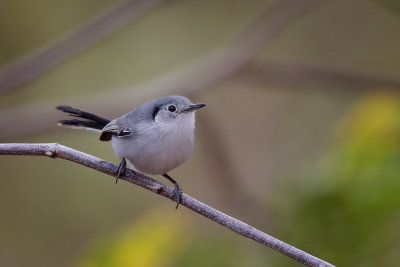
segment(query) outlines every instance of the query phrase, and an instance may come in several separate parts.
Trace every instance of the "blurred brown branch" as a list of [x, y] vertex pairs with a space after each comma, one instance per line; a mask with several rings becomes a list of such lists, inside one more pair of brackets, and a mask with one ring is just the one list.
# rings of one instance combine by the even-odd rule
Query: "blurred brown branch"
[[[124, 114], [136, 104], [140, 104], [144, 99], [149, 100], [160, 94], [165, 95], [170, 93], [188, 95], [192, 94], [213, 84], [236, 74], [264, 45], [296, 18], [316, 5], [327, 1], [319, 0], [312, 0], [304, 1], [288, 0], [264, 11], [242, 29], [231, 43], [214, 51], [208, 55], [190, 64], [155, 78], [148, 82], [136, 87], [135, 97], [132, 97], [132, 88], [123, 89], [84, 98], [69, 99], [63, 101], [91, 110], [98, 110], [100, 106], [103, 110], [99, 112], [108, 116]], [[0, 116], [0, 124], [9, 126], [0, 132], [0, 139], [7, 138], [43, 130], [53, 126], [52, 122], [58, 119], [53, 111], [55, 106], [60, 105], [59, 100], [47, 102], [35, 103], [29, 106], [17, 107], [1, 111]], [[27, 122], [22, 124], [21, 120]], [[46, 118], [46, 120], [41, 119], [37, 118]]]
[[78, 29], [66, 35], [59, 40], [45, 46], [37, 50], [6, 66], [0, 70], [0, 94], [15, 87], [33, 79], [45, 71], [59, 64], [109, 35], [143, 13], [162, 0], [126, 0], [118, 3], [86, 23]]
[[353, 89], [367, 90], [375, 88], [396, 89], [400, 89], [400, 80], [374, 73], [359, 71], [342, 67], [335, 67], [318, 64], [311, 62], [305, 62], [281, 61], [275, 60], [273, 61], [253, 61], [244, 68], [242, 70], [238, 76], [239, 80], [272, 85], [287, 86], [305, 86], [309, 87], [315, 85], [323, 88], [330, 87], [338, 88], [349, 87]]
[[207, 165], [212, 174], [211, 175], [216, 177], [210, 180], [218, 190], [218, 196], [221, 202], [225, 204], [226, 207], [231, 207], [242, 212], [242, 214], [249, 211], [248, 206], [254, 207], [258, 205], [254, 195], [245, 190], [245, 186], [240, 178], [238, 168], [232, 161], [227, 144], [220, 126], [211, 114], [204, 114], [196, 119], [203, 127], [196, 129], [199, 135], [202, 149], [205, 150]]
[[[225, 214], [183, 193], [182, 205], [227, 228], [243, 236], [254, 240], [258, 242], [288, 256], [307, 266], [334, 266], [326, 262], [264, 233], [249, 225]], [[101, 159], [56, 143], [48, 143], [46, 144], [0, 144], [0, 155], [29, 155], [44, 156], [65, 159], [96, 170], [114, 177], [117, 166], [111, 163]], [[132, 183], [174, 201], [173, 188], [163, 184], [151, 178], [128, 169], [120, 179]]]

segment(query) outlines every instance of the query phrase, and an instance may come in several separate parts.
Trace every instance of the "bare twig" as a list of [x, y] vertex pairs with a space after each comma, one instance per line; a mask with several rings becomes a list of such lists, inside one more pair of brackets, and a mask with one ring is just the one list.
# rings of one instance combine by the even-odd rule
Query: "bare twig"
[[[187, 95], [195, 93], [202, 89], [233, 75], [249, 62], [256, 53], [269, 41], [274, 37], [296, 18], [316, 5], [327, 2], [324, 0], [310, 0], [306, 1], [286, 0], [272, 8], [268, 8], [247, 24], [238, 33], [231, 43], [215, 50], [206, 56], [194, 62], [155, 78], [139, 86], [133, 91], [131, 87], [101, 94], [91, 95], [87, 98], [81, 97], [64, 100], [68, 103], [72, 103], [76, 106], [85, 107], [85, 109], [96, 111], [101, 106], [105, 115], [109, 116], [126, 113], [126, 111], [143, 102], [143, 99], [150, 99], [160, 94], [165, 95], [170, 93]], [[53, 108], [61, 103], [54, 101], [40, 102], [0, 111], [0, 125], [9, 125], [0, 132], [0, 140], [13, 136], [44, 130], [55, 125], [51, 122], [56, 120]], [[36, 123], [21, 123], [21, 121], [34, 122]], [[36, 118], [49, 118], [43, 121]], [[110, 105], [110, 103], [118, 103], [118, 105]], [[134, 98], [131, 93], [135, 92]]]
[[89, 21], [78, 29], [66, 35], [59, 40], [45, 46], [37, 50], [8, 65], [0, 70], [0, 94], [6, 91], [33, 79], [45, 71], [57, 65], [86, 48], [99, 41], [132, 20], [133, 18], [137, 17], [149, 8], [162, 0], [125, 0], [113, 6], [100, 15]]
[[[305, 252], [283, 242], [245, 223], [227, 215], [183, 193], [182, 205], [231, 230], [243, 236], [254, 240], [290, 257], [307, 266], [334, 266]], [[48, 143], [46, 144], [0, 144], [0, 155], [29, 155], [44, 156], [65, 159], [88, 167], [109, 175], [114, 176], [117, 166], [111, 163], [101, 159], [56, 143]], [[119, 179], [135, 184], [152, 192], [163, 196], [172, 200], [174, 199], [173, 188], [163, 184], [151, 178], [136, 172], [129, 170]]]
[[253, 83], [272, 84], [282, 86], [304, 86], [309, 87], [315, 85], [325, 89], [326, 87], [341, 88], [345, 88], [349, 87], [353, 89], [366, 90], [376, 88], [380, 88], [400, 90], [400, 80], [391, 77], [369, 72], [355, 70], [343, 67], [336, 67], [310, 62], [280, 61], [276, 60], [272, 61], [258, 61], [256, 60], [245, 66], [237, 77], [240, 80], [247, 81]]
[[[243, 183], [240, 179], [238, 168], [232, 161], [222, 130], [220, 126], [212, 115], [202, 114], [204, 115], [197, 117], [198, 123], [203, 126], [196, 129], [199, 136], [202, 149], [205, 151], [207, 163], [213, 174], [217, 179], [210, 179], [218, 190], [218, 195], [220, 199], [225, 205], [242, 211], [243, 212], [248, 211], [247, 207], [250, 206], [254, 207], [256, 205], [256, 201], [253, 196], [253, 195], [244, 190]], [[232, 199], [232, 195], [237, 196]]]
[[[323, 89], [330, 88], [339, 89], [351, 87], [352, 90], [388, 89], [399, 91], [400, 87], [400, 81], [389, 77], [380, 76], [376, 74], [329, 67], [313, 63], [295, 62], [266, 61], [266, 62], [253, 62], [233, 77], [237, 80], [252, 83], [258, 83], [269, 85], [310, 88], [316, 85]], [[142, 85], [139, 90], [134, 90], [136, 97], [132, 97], [132, 88], [113, 91], [94, 95], [74, 97], [62, 100], [67, 104], [71, 104], [112, 117], [120, 116], [146, 100], [149, 100], [157, 95], [178, 94], [188, 95], [183, 87], [188, 83], [195, 80], [184, 78], [184, 75], [175, 75], [168, 80], [165, 76]], [[59, 115], [54, 111], [54, 107], [60, 104], [58, 100], [36, 102], [28, 105], [18, 106], [0, 110], [0, 125], [7, 125], [0, 133], [0, 140], [20, 136], [45, 130], [54, 127]], [[197, 74], [202, 75], [201, 70]], [[193, 95], [197, 91], [191, 91]], [[39, 118], [47, 118], [46, 121]], [[119, 103], [117, 105], [111, 103]]]

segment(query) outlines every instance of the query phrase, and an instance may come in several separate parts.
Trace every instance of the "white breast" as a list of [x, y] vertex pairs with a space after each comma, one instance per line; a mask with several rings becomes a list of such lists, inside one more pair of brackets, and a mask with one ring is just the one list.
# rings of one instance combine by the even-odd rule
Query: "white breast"
[[134, 137], [113, 137], [112, 144], [115, 152], [120, 159], [125, 158], [130, 162], [137, 171], [149, 174], [156, 175], [164, 174], [177, 167], [187, 160], [192, 153], [194, 142], [194, 113], [183, 116], [178, 122], [165, 124], [158, 122], [156, 126], [146, 127], [146, 123], [137, 128], [138, 130]]

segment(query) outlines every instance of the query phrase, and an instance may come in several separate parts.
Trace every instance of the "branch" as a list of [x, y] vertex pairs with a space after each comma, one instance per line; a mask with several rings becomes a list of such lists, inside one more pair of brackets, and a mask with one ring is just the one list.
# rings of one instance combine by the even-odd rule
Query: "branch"
[[[126, 0], [118, 3], [107, 10], [102, 14], [94, 18], [76, 30], [63, 36], [60, 40], [48, 44], [12, 63], [0, 70], [0, 94], [26, 82], [32, 80], [49, 69], [61, 63], [111, 34], [162, 0]], [[200, 84], [196, 85], [194, 89], [200, 88], [204, 86], [203, 81], [219, 79], [220, 76], [230, 75], [234, 73], [254, 55], [261, 49], [265, 42], [272, 38], [297, 17], [317, 4], [326, 2], [323, 0], [309, 0], [304, 2], [293, 0], [287, 0], [273, 8], [273, 13], [268, 9], [260, 16], [247, 25], [243, 30], [239, 32], [232, 45], [226, 49], [223, 49], [226, 54], [220, 59], [216, 57], [216, 64], [225, 66], [216, 66], [210, 70], [209, 66], [202, 71], [208, 71], [209, 78], [204, 80], [204, 75], [198, 75]], [[195, 82], [189, 82], [189, 84], [198, 84]]]
[[[243, 189], [243, 182], [240, 178], [240, 173], [237, 168], [237, 165], [232, 162], [231, 154], [228, 149], [222, 130], [223, 130], [212, 115], [203, 114], [203, 116], [199, 116], [196, 120], [203, 127], [196, 128], [196, 131], [199, 135], [201, 146], [207, 156], [207, 166], [212, 169], [212, 173], [219, 179], [210, 179], [214, 186], [219, 192], [218, 194], [220, 201], [226, 205], [233, 207], [243, 212], [249, 210], [245, 207], [250, 206], [254, 207], [259, 204], [250, 192]], [[233, 195], [237, 197], [234, 198], [230, 197]], [[241, 205], [241, 203], [246, 203], [246, 205]]]
[[[234, 75], [244, 67], [263, 46], [275, 37], [297, 18], [319, 4], [324, 4], [326, 0], [311, 0], [305, 1], [287, 0], [263, 11], [241, 29], [230, 43], [213, 51], [200, 59], [182, 66], [176, 69], [156, 77], [149, 81], [135, 87], [134, 91], [131, 87], [112, 90], [106, 93], [91, 94], [88, 98], [81, 96], [63, 100], [67, 103], [72, 103], [76, 106], [84, 107], [89, 110], [96, 110], [100, 107], [107, 116], [123, 114], [134, 106], [143, 103], [143, 99], [149, 100], [161, 94], [166, 95], [171, 93], [187, 95], [193, 94], [218, 82]], [[0, 125], [9, 125], [0, 132], [0, 139], [4, 139], [34, 132], [42, 131], [54, 126], [53, 121], [58, 120], [53, 107], [59, 105], [59, 99], [46, 102], [42, 101], [5, 110], [0, 111]], [[2, 89], [2, 82], [13, 78], [5, 72], [0, 72], [0, 94]], [[23, 61], [20, 67], [27, 71], [34, 66], [24, 65], [28, 63]], [[37, 55], [39, 62], [43, 60], [42, 56]], [[21, 121], [34, 122], [36, 123], [21, 123]], [[40, 121], [36, 118], [48, 118]], [[110, 103], [118, 103], [118, 105], [110, 105]]]
[[61, 39], [46, 45], [24, 56], [20, 59], [0, 69], [0, 94], [5, 92], [28, 81], [32, 80], [49, 69], [61, 63], [111, 34], [161, 1], [162, 0], [125, 0], [114, 5], [103, 13], [95, 17], [76, 30], [64, 35]]
[[[225, 214], [183, 193], [181, 204], [195, 212], [243, 236], [254, 240], [290, 257], [307, 266], [334, 266], [326, 262], [264, 233], [249, 225]], [[117, 167], [116, 165], [96, 157], [90, 155], [56, 143], [48, 143], [46, 144], [0, 144], [0, 155], [28, 155], [45, 156], [53, 158], [59, 158], [68, 160], [96, 170], [109, 175], [114, 176], [114, 172]], [[129, 170], [119, 179], [132, 183], [169, 199], [174, 200], [173, 190], [174, 189], [142, 174]]]
[[259, 61], [255, 60], [242, 69], [242, 71], [236, 75], [236, 78], [245, 82], [277, 85], [280, 86], [303, 86], [309, 88], [315, 84], [320, 88], [326, 89], [326, 87], [331, 87], [337, 89], [351, 88], [364, 91], [376, 88], [382, 88], [390, 90], [400, 90], [400, 79], [365, 71], [360, 71], [344, 67], [336, 67], [312, 62], [286, 61], [271, 60], [267, 61]]

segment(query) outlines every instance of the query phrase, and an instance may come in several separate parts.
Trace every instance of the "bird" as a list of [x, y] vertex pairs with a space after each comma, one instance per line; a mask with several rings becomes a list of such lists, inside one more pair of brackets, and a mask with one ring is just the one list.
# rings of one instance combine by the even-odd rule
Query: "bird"
[[111, 141], [112, 147], [116, 155], [121, 160], [115, 172], [116, 184], [120, 176], [125, 172], [126, 168], [127, 162], [132, 169], [138, 172], [151, 175], [161, 175], [174, 184], [174, 198], [177, 204], [175, 209], [177, 209], [182, 198], [182, 186], [167, 173], [176, 168], [186, 161], [190, 156], [193, 150], [194, 145], [195, 111], [205, 106], [205, 103], [200, 103], [194, 104], [186, 97], [177, 95], [173, 95], [159, 98], [143, 104], [122, 116], [113, 120], [107, 117], [68, 106], [60, 105], [55, 108], [78, 119], [59, 120], [58, 124], [62, 126], [92, 130], [99, 132], [101, 141]]

